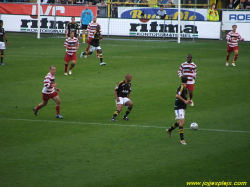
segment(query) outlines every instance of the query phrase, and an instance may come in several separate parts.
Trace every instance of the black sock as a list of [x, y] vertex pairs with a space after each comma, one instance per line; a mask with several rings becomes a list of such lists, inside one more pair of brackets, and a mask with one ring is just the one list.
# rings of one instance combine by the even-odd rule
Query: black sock
[[103, 61], [103, 56], [100, 52], [99, 56], [100, 58], [100, 63], [104, 62]]
[[4, 54], [1, 54], [1, 63], [3, 63]]
[[117, 109], [114, 113], [112, 118], [116, 118], [119, 114], [121, 112], [118, 110]]
[[131, 113], [132, 108], [128, 107], [126, 112], [125, 117], [128, 115], [129, 115], [130, 111]]
[[184, 132], [183, 127], [179, 127], [179, 131], [181, 140], [184, 140]]
[[170, 132], [179, 126], [178, 122], [177, 122], [173, 123], [173, 124], [169, 130], [169, 132]]

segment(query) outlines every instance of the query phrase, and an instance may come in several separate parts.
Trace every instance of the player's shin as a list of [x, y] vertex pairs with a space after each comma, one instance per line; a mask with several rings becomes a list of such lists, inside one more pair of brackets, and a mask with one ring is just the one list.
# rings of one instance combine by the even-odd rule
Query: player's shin
[[56, 108], [56, 115], [60, 114], [60, 106], [57, 105]]
[[69, 69], [70, 70], [72, 70], [75, 65], [75, 63], [72, 63]]
[[179, 124], [180, 123], [177, 122], [173, 123], [173, 124], [169, 130], [169, 132], [170, 132], [179, 126]]
[[100, 62], [101, 64], [103, 61], [103, 57], [102, 53], [99, 54]]
[[65, 63], [64, 68], [65, 66], [65, 71], [63, 72], [67, 73], [68, 66], [69, 65]]
[[116, 110], [114, 113], [112, 118], [115, 118], [119, 115], [120, 111], [121, 110]]
[[226, 58], [226, 62], [229, 62], [230, 54], [227, 54]]
[[1, 57], [1, 63], [3, 63], [4, 54], [2, 52]]
[[179, 126], [180, 139], [183, 140], [184, 140], [184, 131], [183, 126]]
[[234, 56], [233, 63], [235, 63], [238, 57], [238, 54], [235, 54]]
[[132, 107], [128, 107], [126, 112], [125, 115], [126, 116], [128, 116], [132, 109]]

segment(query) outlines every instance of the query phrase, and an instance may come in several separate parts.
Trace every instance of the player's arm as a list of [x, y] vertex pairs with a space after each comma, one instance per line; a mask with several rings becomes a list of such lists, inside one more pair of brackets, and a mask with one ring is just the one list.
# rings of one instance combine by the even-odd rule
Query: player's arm
[[176, 98], [180, 100], [186, 104], [189, 104], [190, 102], [190, 100], [186, 100], [183, 98], [178, 94], [176, 94]]
[[183, 76], [182, 71], [183, 71], [182, 64], [178, 70], [178, 76], [181, 77]]
[[103, 37], [101, 33], [100, 34], [99, 38], [101, 42], [103, 39]]
[[54, 87], [56, 91], [61, 92], [61, 89], [60, 89], [56, 87]]
[[114, 93], [115, 97], [117, 102], [121, 101], [120, 100], [117, 93], [118, 90], [116, 89], [115, 88]]
[[77, 50], [79, 49], [79, 41], [77, 41], [76, 51]]
[[4, 32], [4, 36], [3, 34], [5, 40], [8, 46], [9, 44], [6, 34]]
[[130, 99], [131, 94], [130, 93], [126, 96]]
[[68, 34], [70, 25], [69, 27], [69, 23], [67, 24], [66, 33], [66, 39], [68, 39]]

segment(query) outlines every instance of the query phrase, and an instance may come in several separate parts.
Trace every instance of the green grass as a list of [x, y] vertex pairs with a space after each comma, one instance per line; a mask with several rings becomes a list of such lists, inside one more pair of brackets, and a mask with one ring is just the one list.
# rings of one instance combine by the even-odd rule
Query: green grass
[[[101, 67], [94, 54], [86, 59], [79, 58], [71, 76], [64, 76], [64, 38], [48, 38], [36, 39], [35, 35], [25, 34], [7, 33], [11, 45], [6, 49], [4, 61], [6, 65], [0, 67], [0, 187], [7, 187], [166, 187], [183, 187], [190, 181], [211, 181], [218, 182], [225, 181], [250, 183], [250, 165], [248, 159], [250, 152], [249, 100], [250, 86], [249, 42], [240, 43], [240, 52], [236, 67], [225, 67], [226, 41], [199, 40], [194, 43], [178, 43], [163, 42], [104, 40], [102, 44], [105, 66]], [[165, 131], [174, 121], [174, 112], [173, 108], [176, 90], [180, 83], [177, 73], [179, 67], [189, 53], [193, 55], [193, 61], [198, 65], [198, 76], [196, 80], [194, 95], [195, 107], [188, 107], [186, 114], [185, 137], [188, 146], [180, 146], [178, 130], [173, 131], [173, 138], [169, 138]], [[123, 80], [126, 73], [133, 74], [131, 98], [134, 103], [134, 107], [129, 117], [130, 121], [121, 120], [126, 108], [118, 117], [119, 122], [113, 123], [109, 121], [115, 109], [113, 90], [117, 82]], [[51, 64], [57, 66], [56, 81], [60, 89], [61, 107], [62, 120], [55, 118], [55, 105], [53, 101], [49, 101], [48, 105], [39, 111], [36, 117], [31, 109], [41, 102], [41, 91], [43, 87], [43, 80]], [[199, 130], [195, 131], [189, 130], [190, 122], [198, 122]], [[81, 44], [78, 54], [85, 49], [86, 44]]]

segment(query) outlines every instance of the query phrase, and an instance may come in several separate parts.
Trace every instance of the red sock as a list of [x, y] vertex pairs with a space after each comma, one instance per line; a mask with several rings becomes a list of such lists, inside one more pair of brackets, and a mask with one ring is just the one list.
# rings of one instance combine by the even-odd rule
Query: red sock
[[97, 50], [97, 55], [98, 57], [99, 53]]
[[238, 57], [238, 53], [237, 55], [235, 54], [233, 61], [233, 63], [235, 63]]
[[34, 109], [37, 110], [38, 110], [42, 108], [40, 105], [36, 105], [38, 106]]
[[70, 71], [75, 65], [76, 64], [71, 64], [71, 65], [69, 69]]
[[192, 100], [193, 94], [194, 93], [189, 93], [189, 99]]
[[86, 50], [86, 52], [88, 52], [90, 47], [87, 47]]
[[56, 115], [60, 114], [60, 106], [56, 106]]
[[228, 63], [230, 56], [230, 55], [227, 55], [226, 60]]
[[65, 73], [67, 73], [68, 65], [69, 64], [65, 64]]

